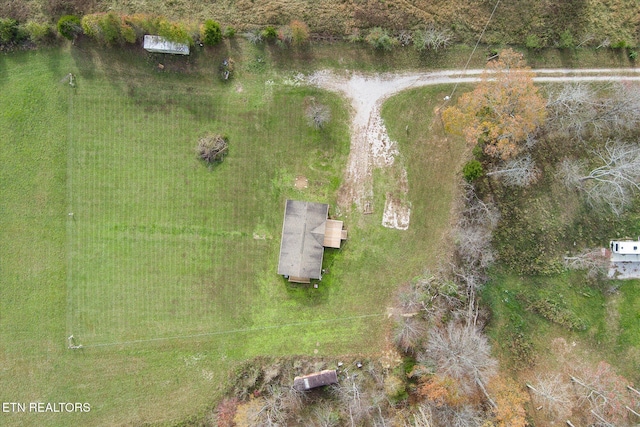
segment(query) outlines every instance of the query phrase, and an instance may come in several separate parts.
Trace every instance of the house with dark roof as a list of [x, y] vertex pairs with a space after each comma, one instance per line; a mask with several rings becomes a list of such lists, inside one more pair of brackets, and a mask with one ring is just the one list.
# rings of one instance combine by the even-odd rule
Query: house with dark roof
[[323, 255], [325, 247], [340, 248], [341, 241], [347, 239], [347, 231], [343, 229], [343, 222], [334, 220], [328, 218], [329, 205], [311, 202], [287, 200], [285, 206], [278, 269], [278, 273], [292, 282], [309, 283], [311, 279], [321, 279]]
[[318, 372], [299, 377], [295, 377], [293, 386], [295, 390], [302, 391], [306, 391], [318, 387], [338, 383], [337, 375], [336, 370], [325, 370]]

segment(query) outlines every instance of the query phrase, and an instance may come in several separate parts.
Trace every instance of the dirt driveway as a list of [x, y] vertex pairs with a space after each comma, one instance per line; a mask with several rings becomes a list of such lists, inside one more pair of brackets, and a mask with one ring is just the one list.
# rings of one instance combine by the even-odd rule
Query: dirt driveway
[[[473, 70], [452, 70], [433, 72], [396, 73], [382, 74], [366, 74], [345, 71], [339, 74], [335, 72], [326, 70], [319, 71], [307, 77], [307, 83], [328, 90], [340, 93], [349, 101], [352, 111], [350, 152], [346, 169], [338, 195], [338, 208], [343, 212], [348, 212], [354, 205], [361, 213], [373, 213], [373, 169], [392, 166], [398, 153], [397, 143], [390, 139], [380, 113], [382, 103], [392, 95], [407, 89], [429, 85], [478, 82], [483, 70]], [[537, 74], [534, 80], [545, 82], [634, 80], [640, 80], [640, 69], [545, 69], [533, 71]], [[396, 189], [392, 189], [386, 194], [385, 209], [382, 218], [382, 225], [391, 228], [408, 229], [410, 220], [411, 204], [406, 198], [409, 188], [405, 170], [403, 170], [402, 179], [398, 180]]]

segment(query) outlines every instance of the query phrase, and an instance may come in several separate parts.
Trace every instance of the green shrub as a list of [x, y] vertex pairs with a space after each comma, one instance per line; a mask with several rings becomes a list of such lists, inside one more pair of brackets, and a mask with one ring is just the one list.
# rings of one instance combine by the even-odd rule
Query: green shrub
[[525, 321], [520, 315], [516, 313], [509, 314], [509, 321], [505, 327], [505, 338], [503, 341], [503, 347], [509, 351], [511, 361], [515, 369], [521, 369], [525, 368], [533, 363], [535, 358], [535, 348], [529, 336], [525, 331]]
[[132, 28], [136, 35], [137, 39], [142, 39], [145, 34], [158, 34], [162, 18], [156, 16], [141, 14], [135, 14], [133, 15], [128, 15], [123, 17], [124, 23]]
[[291, 27], [287, 25], [287, 26], [280, 27], [277, 31], [277, 43], [282, 47], [284, 47], [292, 42], [293, 38]]
[[278, 33], [275, 27], [271, 26], [266, 26], [261, 33], [262, 37], [267, 40], [272, 39], [270, 40], [275, 39], [278, 35]]
[[81, 22], [81, 26], [82, 30], [86, 36], [93, 38], [98, 38], [101, 32], [100, 21], [100, 17], [96, 14], [90, 14], [82, 17]]
[[638, 56], [638, 52], [635, 50], [630, 50], [628, 54], [630, 60], [634, 61], [636, 60]]
[[543, 40], [538, 36], [534, 34], [531, 34], [526, 37], [525, 43], [525, 47], [529, 49], [534, 49], [532, 50], [541, 49], [543, 46]]
[[120, 17], [113, 12], [109, 12], [108, 14], [103, 14], [99, 22], [99, 26], [101, 30], [102, 39], [98, 40], [105, 43], [109, 45], [121, 43], [123, 39], [122, 36], [122, 21]]
[[384, 382], [384, 391], [386, 396], [393, 402], [398, 403], [407, 399], [408, 398], [408, 394], [406, 390], [405, 385], [401, 378], [392, 374], [385, 377]]
[[159, 35], [171, 41], [180, 43], [193, 44], [193, 39], [186, 27], [183, 23], [177, 22], [170, 22], [165, 19], [161, 19], [159, 23], [158, 34]]
[[564, 31], [560, 34], [559, 48], [566, 49], [574, 48], [575, 46], [575, 42], [573, 36], [569, 30], [568, 29]]
[[385, 29], [378, 27], [374, 27], [369, 33], [364, 40], [376, 49], [385, 50], [391, 50], [396, 43], [395, 39], [391, 37]]
[[138, 37], [136, 32], [130, 25], [123, 23], [121, 27], [121, 33], [122, 39], [128, 43], [132, 43], [131, 44], [135, 43]]
[[289, 26], [291, 30], [292, 40], [293, 45], [301, 45], [307, 43], [309, 39], [310, 35], [309, 29], [307, 25], [303, 22], [298, 20], [293, 20]]
[[121, 44], [125, 42], [134, 43], [137, 39], [138, 35], [134, 29], [129, 23], [130, 21], [114, 12], [107, 13], [96, 13], [83, 16], [81, 23], [82, 29], [87, 36], [93, 38], [99, 43], [108, 45]]
[[0, 44], [8, 44], [16, 41], [18, 33], [18, 24], [16, 20], [9, 18], [0, 18]]
[[60, 18], [57, 24], [57, 29], [60, 34], [64, 37], [72, 41], [77, 35], [81, 34], [84, 28], [84, 25], [81, 26], [81, 22], [80, 18], [74, 15], [65, 15]]
[[235, 36], [236, 32], [235, 28], [231, 26], [227, 26], [224, 31], [224, 37], [228, 38], [232, 38]]
[[522, 292], [517, 295], [517, 299], [525, 305], [525, 309], [536, 313], [548, 320], [564, 327], [570, 330], [585, 331], [588, 326], [586, 321], [577, 316], [574, 312], [567, 308], [562, 294], [557, 294], [553, 296], [546, 296], [537, 295], [532, 292]]
[[624, 49], [628, 47], [629, 45], [626, 40], [622, 39], [610, 45], [614, 49]]
[[472, 182], [481, 177], [484, 173], [482, 165], [478, 160], [474, 159], [465, 164], [463, 168], [463, 173], [464, 179], [468, 182]]
[[474, 146], [472, 150], [472, 155], [474, 159], [479, 160], [479, 161], [483, 159], [485, 155], [483, 147], [483, 144], [479, 143], [475, 145]]
[[51, 34], [51, 29], [48, 24], [43, 24], [33, 21], [29, 21], [23, 26], [30, 40], [35, 43], [41, 42], [47, 39]]
[[220, 26], [216, 21], [212, 20], [206, 20], [200, 29], [200, 33], [202, 42], [206, 45], [211, 46], [218, 44], [222, 39], [222, 32]]
[[346, 35], [346, 40], [351, 43], [358, 43], [363, 41], [363, 37], [360, 33], [359, 29], [356, 28], [352, 33], [347, 36]]

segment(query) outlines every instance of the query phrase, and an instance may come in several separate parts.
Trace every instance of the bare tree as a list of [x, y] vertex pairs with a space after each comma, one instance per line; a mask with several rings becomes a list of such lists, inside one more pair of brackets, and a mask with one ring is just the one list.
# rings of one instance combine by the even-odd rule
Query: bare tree
[[421, 319], [414, 317], [405, 317], [401, 316], [397, 319], [394, 336], [394, 340], [397, 347], [406, 353], [413, 352], [426, 334], [426, 325]]
[[485, 268], [491, 265], [495, 258], [491, 245], [492, 237], [492, 231], [488, 229], [479, 227], [471, 227], [467, 228], [457, 228], [456, 239], [457, 252], [464, 262], [470, 265], [476, 265], [480, 268]]
[[603, 102], [603, 106], [599, 111], [597, 119], [602, 121], [608, 125], [608, 129], [619, 136], [622, 132], [635, 131], [640, 123], [640, 91], [637, 85], [629, 82], [616, 82], [605, 89], [609, 96], [604, 98]]
[[317, 129], [320, 129], [330, 121], [331, 117], [331, 112], [329, 108], [325, 105], [313, 101], [307, 106], [305, 114], [307, 118], [309, 125]]
[[265, 426], [276, 426], [285, 424], [287, 414], [282, 404], [284, 393], [283, 388], [276, 386], [269, 386], [267, 395], [264, 399], [264, 404], [258, 414], [258, 420]]
[[527, 383], [527, 387], [533, 392], [533, 401], [538, 406], [549, 416], [556, 420], [560, 421], [565, 419], [570, 415], [572, 404], [570, 399], [571, 395], [571, 391], [568, 382], [564, 380], [564, 377], [558, 374], [538, 375], [533, 385]]
[[456, 249], [459, 256], [464, 263], [468, 265], [483, 269], [492, 264], [494, 260], [494, 254], [491, 245], [493, 229], [496, 227], [500, 216], [499, 212], [493, 204], [482, 201], [475, 193], [472, 185], [466, 185], [464, 195], [464, 207], [460, 214], [454, 231], [456, 242]]
[[528, 153], [520, 157], [511, 159], [505, 162], [498, 168], [486, 174], [488, 176], [494, 176], [499, 177], [504, 184], [508, 186], [526, 187], [534, 183], [539, 177], [541, 172], [536, 166], [530, 154]]
[[212, 163], [217, 161], [221, 161], [228, 151], [228, 144], [227, 140], [224, 136], [217, 134], [209, 134], [199, 139], [198, 145], [196, 151], [199, 157], [208, 163]]
[[595, 159], [601, 165], [584, 174], [581, 163], [569, 160], [562, 161], [561, 172], [567, 184], [576, 186], [587, 194], [589, 202], [595, 205], [608, 205], [614, 213], [619, 214], [631, 203], [635, 192], [640, 191], [640, 145], [627, 143], [619, 141], [607, 141], [604, 148], [594, 151]]
[[435, 425], [445, 427], [478, 427], [482, 425], [484, 420], [481, 411], [469, 404], [464, 404], [464, 405], [453, 407], [445, 405], [434, 409], [433, 412], [435, 420]]
[[550, 91], [547, 104], [547, 110], [548, 114], [547, 127], [563, 133], [570, 137], [582, 140], [590, 136], [600, 138], [613, 135], [624, 136], [629, 133], [635, 131], [640, 123], [640, 92], [636, 86], [630, 83], [621, 83], [617, 82], [598, 85], [582, 83], [568, 83]]
[[484, 394], [487, 395], [484, 385], [490, 377], [496, 373], [497, 362], [490, 355], [491, 349], [486, 337], [476, 328], [471, 325], [462, 325], [451, 322], [447, 327], [433, 330], [430, 335], [427, 343], [425, 355], [427, 359], [433, 360], [437, 367], [438, 372], [458, 380], [462, 389], [469, 393], [476, 390], [476, 386], [480, 387]]
[[568, 83], [550, 90], [547, 102], [547, 106], [548, 116], [547, 123], [560, 131], [580, 138], [585, 134], [589, 124], [594, 122], [596, 114], [596, 109], [599, 104], [597, 94], [592, 85], [581, 83]]
[[361, 421], [367, 418], [371, 409], [370, 402], [364, 392], [361, 379], [357, 375], [359, 374], [354, 374], [337, 384], [331, 386], [331, 391], [338, 399], [342, 403], [346, 406], [346, 410], [351, 426], [361, 425]]
[[429, 405], [424, 404], [419, 406], [417, 412], [413, 414], [413, 427], [432, 427], [433, 417], [431, 409]]
[[602, 361], [595, 367], [585, 365], [579, 366], [570, 378], [576, 386], [574, 389], [578, 396], [578, 405], [586, 409], [597, 421], [619, 426], [634, 425], [628, 422], [629, 413], [627, 408], [633, 405], [633, 399], [626, 389], [627, 381], [622, 377], [618, 376], [610, 365]]
[[593, 278], [604, 275], [607, 271], [609, 265], [609, 261], [604, 252], [601, 248], [597, 248], [593, 249], [586, 249], [579, 253], [573, 256], [568, 256], [564, 258], [565, 265], [568, 269], [577, 270], [585, 270], [588, 277]]
[[263, 40], [262, 33], [258, 30], [254, 30], [256, 31], [250, 31], [243, 33], [243, 35], [247, 40], [253, 44], [260, 44]]
[[413, 37], [414, 47], [419, 51], [432, 50], [436, 52], [440, 49], [445, 49], [449, 47], [453, 41], [453, 33], [447, 29], [441, 29], [431, 26], [424, 30], [418, 30], [414, 32]]
[[338, 415], [332, 408], [329, 404], [325, 403], [324, 404], [317, 406], [314, 411], [315, 425], [319, 427], [338, 427], [340, 419]]
[[303, 401], [304, 394], [292, 387], [283, 387], [275, 385], [268, 385], [264, 398], [263, 405], [254, 417], [257, 424], [265, 426], [281, 426], [286, 425], [287, 418], [301, 410]]
[[411, 32], [405, 30], [401, 30], [397, 37], [397, 38], [401, 46], [406, 46], [412, 43], [413, 39]]
[[469, 184], [465, 184], [463, 191], [463, 201], [464, 207], [460, 214], [459, 223], [462, 227], [478, 225], [492, 229], [496, 227], [500, 218], [500, 213], [493, 203], [484, 201], [478, 197], [473, 186]]

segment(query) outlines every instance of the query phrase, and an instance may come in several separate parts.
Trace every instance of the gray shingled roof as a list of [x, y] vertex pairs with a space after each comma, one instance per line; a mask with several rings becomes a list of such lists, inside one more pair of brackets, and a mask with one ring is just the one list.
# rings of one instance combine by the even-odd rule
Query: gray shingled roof
[[305, 278], [320, 279], [324, 249], [323, 244], [329, 205], [325, 204], [300, 201], [286, 200], [278, 269], [278, 274], [282, 275]]

